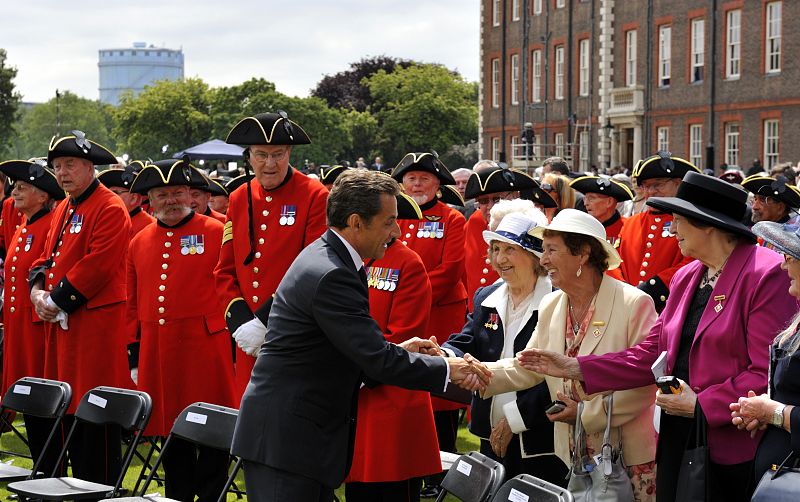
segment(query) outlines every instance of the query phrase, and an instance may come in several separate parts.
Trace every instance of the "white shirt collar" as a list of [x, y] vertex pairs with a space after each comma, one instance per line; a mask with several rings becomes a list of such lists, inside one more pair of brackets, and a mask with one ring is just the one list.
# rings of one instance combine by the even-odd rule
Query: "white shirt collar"
[[329, 228], [341, 241], [344, 245], [348, 251], [353, 261], [356, 271], [360, 270], [363, 266], [363, 260], [353, 246], [333, 228]]
[[[497, 309], [498, 311], [502, 310], [505, 304], [507, 295], [509, 294], [507, 284], [502, 283], [498, 288], [481, 302], [481, 306], [489, 308]], [[552, 283], [549, 276], [541, 276], [537, 278], [533, 293], [534, 296], [532, 301], [530, 311], [537, 310], [542, 298], [546, 295], [552, 292]]]

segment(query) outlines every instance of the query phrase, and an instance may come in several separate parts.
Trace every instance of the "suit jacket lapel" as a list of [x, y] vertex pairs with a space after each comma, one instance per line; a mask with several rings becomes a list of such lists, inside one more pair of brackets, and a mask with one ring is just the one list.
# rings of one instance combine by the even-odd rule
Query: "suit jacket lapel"
[[367, 285], [365, 279], [359, 271], [355, 270], [352, 258], [349, 252], [338, 236], [334, 235], [333, 231], [329, 228], [322, 237], [323, 241], [327, 243], [330, 248], [334, 251], [342, 262], [342, 266], [353, 273], [364, 287], [364, 293], [368, 295]]
[[592, 354], [594, 350], [604, 335], [610, 321], [617, 291], [610, 277], [604, 274], [603, 276], [595, 304], [595, 309], [594, 314], [585, 334], [579, 350], [579, 355], [583, 355]]

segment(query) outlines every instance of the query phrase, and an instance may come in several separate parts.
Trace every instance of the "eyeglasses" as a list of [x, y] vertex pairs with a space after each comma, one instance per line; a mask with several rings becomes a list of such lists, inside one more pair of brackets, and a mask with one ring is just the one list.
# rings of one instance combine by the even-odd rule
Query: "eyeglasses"
[[781, 201], [774, 197], [770, 196], [766, 196], [758, 194], [754, 194], [754, 202], [757, 202], [761, 204], [768, 205], [772, 205], [777, 204]]
[[72, 130], [71, 132], [75, 137], [75, 142], [78, 147], [82, 149], [84, 153], [88, 153], [92, 146], [91, 142], [85, 138], [85, 133], [79, 130]]
[[476, 198], [475, 200], [478, 205], [483, 206], [488, 205], [492, 205], [496, 204], [502, 200], [506, 200], [509, 199], [513, 192], [508, 192], [503, 195], [495, 195], [490, 197], [486, 197]]
[[279, 117], [283, 119], [283, 127], [285, 131], [289, 138], [293, 140], [293, 127], [290, 121], [287, 112], [282, 110], [278, 110]]
[[288, 149], [286, 149], [281, 152], [269, 154], [261, 151], [257, 151], [252, 153], [251, 158], [255, 160], [258, 164], [263, 164], [270, 160], [277, 163], [279, 161], [284, 158], [288, 151]]
[[644, 180], [640, 185], [642, 189], [648, 192], [662, 192], [666, 186], [674, 181], [671, 179], [665, 179], [657, 181], [649, 180]]

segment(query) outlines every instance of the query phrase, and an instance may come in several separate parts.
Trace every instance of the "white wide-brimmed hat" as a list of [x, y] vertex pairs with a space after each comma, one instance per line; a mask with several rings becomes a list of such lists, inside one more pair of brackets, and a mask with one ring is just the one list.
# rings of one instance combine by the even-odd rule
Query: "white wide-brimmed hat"
[[482, 236], [486, 243], [490, 245], [492, 241], [499, 241], [520, 246], [538, 257], [542, 257], [542, 241], [540, 236], [536, 237], [529, 232], [544, 223], [544, 221], [538, 222], [530, 216], [520, 212], [508, 213], [504, 218], [502, 218], [495, 231], [483, 231]]
[[574, 209], [563, 209], [554, 217], [550, 224], [534, 228], [529, 232], [533, 237], [542, 238], [545, 230], [551, 230], [561, 232], [566, 232], [584, 235], [595, 238], [601, 244], [607, 255], [608, 267], [608, 271], [619, 267], [622, 261], [617, 251], [606, 239], [606, 234], [604, 226], [595, 218], [587, 213]]

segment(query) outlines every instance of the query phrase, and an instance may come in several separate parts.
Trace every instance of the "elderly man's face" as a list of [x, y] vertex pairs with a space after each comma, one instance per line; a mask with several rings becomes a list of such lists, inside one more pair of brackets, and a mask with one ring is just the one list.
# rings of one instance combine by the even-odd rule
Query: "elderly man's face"
[[72, 197], [76, 197], [83, 193], [89, 186], [95, 178], [95, 173], [94, 166], [91, 161], [82, 158], [74, 157], [58, 157], [52, 162], [56, 179], [60, 187]]
[[291, 147], [287, 145], [254, 145], [250, 147], [250, 161], [256, 178], [263, 188], [269, 190], [276, 188], [282, 183], [285, 178], [289, 168], [289, 160], [291, 151]]
[[407, 194], [419, 205], [425, 204], [435, 198], [440, 185], [438, 178], [434, 174], [424, 171], [411, 171], [404, 174], [402, 182], [404, 188]]
[[151, 189], [148, 194], [151, 206], [155, 217], [164, 223], [172, 225], [177, 223], [189, 214], [190, 210], [191, 197], [187, 186], [166, 186]]
[[195, 188], [191, 188], [189, 191], [191, 200], [190, 205], [192, 210], [199, 214], [204, 214], [209, 206], [209, 202], [211, 198], [211, 194], [202, 190]]
[[454, 178], [456, 182], [456, 187], [463, 198], [465, 193], [466, 186], [470, 177], [470, 173], [466, 172], [462, 172], [455, 175], [454, 174]]

